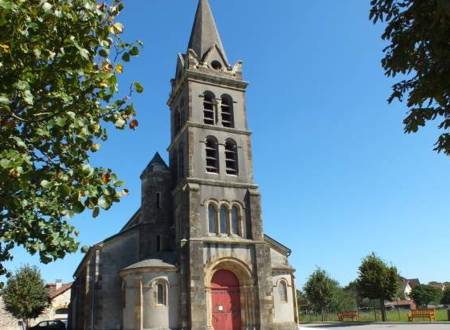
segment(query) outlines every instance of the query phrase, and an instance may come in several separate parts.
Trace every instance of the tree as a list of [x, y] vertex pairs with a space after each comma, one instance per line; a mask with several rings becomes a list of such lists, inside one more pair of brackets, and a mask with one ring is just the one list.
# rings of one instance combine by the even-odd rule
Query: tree
[[144, 90], [138, 82], [132, 85], [126, 95], [118, 96], [118, 77], [124, 70], [124, 63], [129, 62], [132, 56], [137, 56], [142, 45], [140, 41], [125, 43], [120, 36], [124, 28], [117, 18], [125, 6], [118, 0], [112, 0], [111, 4], [94, 0], [0, 0], [0, 276], [6, 272], [3, 261], [12, 259], [11, 250], [17, 245], [22, 246], [31, 254], [39, 254], [41, 262], [46, 263], [61, 258], [78, 250], [77, 231], [67, 220], [89, 208], [95, 218], [102, 209], [106, 210], [128, 193], [111, 169], [91, 166], [89, 157], [100, 149], [100, 143], [108, 138], [106, 126], [112, 123], [117, 129], [134, 128], [139, 124], [133, 117], [136, 112], [129, 98], [134, 91], [140, 93]]
[[8, 280], [5, 288], [3, 291], [3, 298], [6, 310], [14, 317], [23, 321], [27, 328], [28, 328], [30, 320], [39, 317], [49, 304], [45, 283], [41, 276], [39, 268], [26, 265], [17, 270]]
[[449, 304], [450, 306], [450, 286], [447, 286], [444, 291], [443, 294], [441, 301], [441, 303], [448, 306]]
[[364, 258], [359, 268], [359, 275], [357, 281], [358, 291], [361, 295], [370, 299], [377, 299], [380, 303], [382, 314], [382, 320], [386, 322], [385, 302], [386, 300], [391, 301], [395, 298], [398, 290], [399, 282], [399, 276], [397, 270], [394, 266], [389, 266], [374, 253], [373, 253]]
[[357, 301], [353, 295], [352, 292], [345, 289], [337, 285], [334, 287], [334, 291], [332, 295], [332, 301], [330, 307], [330, 311], [336, 313], [355, 310], [357, 307]]
[[439, 293], [438, 289], [430, 285], [419, 285], [414, 288], [413, 289], [411, 293], [411, 297], [416, 304], [421, 307], [423, 306], [427, 306], [433, 301], [438, 299]]
[[[385, 56], [381, 62], [387, 77], [403, 76], [402, 80], [393, 85], [393, 92], [389, 99], [389, 103], [395, 100], [403, 101], [405, 98], [410, 111], [404, 122], [406, 133], [415, 133], [428, 122], [436, 119], [440, 121], [438, 127], [446, 132], [450, 126], [450, 83], [448, 78], [450, 74], [450, 54], [447, 49], [450, 41], [450, 0], [371, 0], [370, 18], [374, 23], [385, 22], [387, 26], [382, 36], [383, 40], [390, 42], [384, 50]], [[444, 133], [439, 136], [434, 150], [450, 155], [450, 133]]]
[[318, 269], [309, 277], [304, 287], [304, 292], [308, 301], [315, 312], [322, 314], [322, 320], [325, 320], [325, 315], [326, 311], [330, 308], [333, 301], [333, 294], [335, 293], [335, 289], [338, 285], [338, 283], [330, 277], [326, 271]]

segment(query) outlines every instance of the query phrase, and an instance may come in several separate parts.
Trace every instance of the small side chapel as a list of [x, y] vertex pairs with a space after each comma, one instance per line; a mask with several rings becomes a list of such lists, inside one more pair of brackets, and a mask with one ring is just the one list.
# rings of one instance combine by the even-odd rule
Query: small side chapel
[[242, 79], [242, 62], [230, 65], [219, 35], [208, 0], [200, 0], [186, 54], [178, 54], [176, 76], [171, 82], [171, 92], [168, 104], [171, 110], [171, 142], [168, 148], [170, 162], [169, 167], [157, 153], [142, 174], [142, 206], [118, 234], [92, 246], [75, 271], [70, 308], [69, 329], [76, 330], [298, 330], [297, 304], [294, 271], [288, 260], [290, 249], [264, 234], [259, 190], [253, 179], [251, 136], [247, 123], [246, 102], [246, 89], [249, 84]]

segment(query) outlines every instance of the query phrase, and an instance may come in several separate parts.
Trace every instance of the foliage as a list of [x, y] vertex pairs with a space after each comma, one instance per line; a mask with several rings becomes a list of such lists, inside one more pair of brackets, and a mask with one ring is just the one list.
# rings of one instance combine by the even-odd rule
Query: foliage
[[118, 77], [124, 70], [124, 62], [129, 62], [132, 56], [137, 56], [142, 45], [139, 41], [132, 43], [123, 42], [121, 36], [124, 26], [116, 19], [125, 6], [118, 0], [111, 0], [112, 4], [98, 3], [94, 0], [0, 0], [0, 275], [6, 272], [2, 261], [12, 259], [11, 249], [18, 245], [24, 247], [30, 254], [39, 254], [41, 262], [46, 263], [78, 250], [77, 231], [66, 220], [88, 209], [97, 217], [101, 209], [107, 210], [129, 192], [120, 188], [123, 184], [110, 169], [90, 166], [90, 156], [101, 148], [99, 143], [108, 139], [106, 126], [110, 123], [119, 129], [136, 128], [138, 122], [132, 119], [136, 112], [129, 100], [133, 91], [142, 92], [144, 88], [138, 83], [133, 84], [125, 96], [118, 96]]
[[449, 304], [450, 306], [450, 286], [447, 286], [444, 291], [443, 294], [441, 301], [441, 303], [448, 306]]
[[382, 310], [383, 321], [386, 321], [386, 318], [384, 308], [384, 300], [393, 300], [396, 296], [399, 284], [399, 278], [397, 270], [394, 266], [390, 267], [377, 256], [373, 253], [367, 256], [362, 262], [359, 268], [359, 275], [357, 281], [358, 287], [358, 291], [361, 295], [370, 299], [378, 299], [380, 302]]
[[8, 280], [2, 293], [6, 311], [7, 311], [16, 318], [24, 321], [27, 326], [30, 319], [34, 319], [40, 316], [44, 310], [48, 307], [49, 303], [45, 283], [41, 276], [39, 268], [26, 265], [17, 270]]
[[340, 287], [341, 286], [335, 286], [334, 291], [332, 295], [332, 301], [330, 307], [330, 312], [333, 312], [337, 313], [345, 311], [351, 311], [357, 309], [357, 301], [353, 295], [352, 292]]
[[[393, 85], [393, 92], [389, 99], [389, 103], [396, 99], [400, 101], [407, 100], [407, 105], [410, 111], [404, 122], [406, 133], [417, 132], [419, 128], [425, 126], [426, 122], [440, 119], [439, 129], [447, 131], [450, 126], [450, 54], [448, 50], [450, 39], [450, 2], [446, 0], [371, 0], [371, 6], [370, 19], [375, 23], [382, 21], [387, 25], [381, 39], [388, 41], [389, 45], [384, 50], [385, 56], [382, 63], [386, 76], [390, 77], [403, 76], [402, 80]], [[439, 136], [435, 150], [450, 155], [450, 133], [444, 133]]]
[[[408, 314], [411, 313], [407, 310], [387, 310], [386, 313], [388, 322], [399, 322], [408, 323]], [[379, 321], [379, 310], [377, 313], [377, 318], [375, 318], [375, 314], [373, 309], [367, 308], [368, 309], [358, 310], [358, 322], [362, 325], [367, 322]], [[305, 312], [300, 313], [300, 322], [319, 322], [323, 319], [321, 315], [313, 314]], [[436, 309], [436, 322], [444, 322], [448, 321], [447, 314], [447, 310], [443, 309]], [[338, 321], [338, 313], [334, 313], [327, 316], [327, 321]], [[358, 329], [357, 324], [354, 328]], [[418, 330], [422, 327], [417, 326]], [[328, 327], [333, 328], [332, 325]]]
[[437, 300], [439, 295], [439, 290], [434, 287], [430, 285], [422, 285], [424, 284], [416, 286], [411, 293], [411, 297], [415, 303], [419, 306], [425, 306], [429, 305], [432, 301]]
[[338, 283], [330, 277], [326, 271], [319, 269], [317, 269], [308, 279], [304, 286], [304, 292], [309, 303], [314, 311], [322, 313], [330, 308], [330, 307], [333, 302], [333, 294], [335, 293], [335, 289], [338, 285]]

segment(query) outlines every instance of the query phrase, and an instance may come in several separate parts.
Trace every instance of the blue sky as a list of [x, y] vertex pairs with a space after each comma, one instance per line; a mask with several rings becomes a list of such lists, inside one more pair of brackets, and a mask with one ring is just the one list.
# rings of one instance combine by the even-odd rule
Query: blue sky
[[[244, 78], [251, 83], [248, 92], [248, 120], [252, 131], [255, 175], [263, 196], [263, 214], [266, 233], [292, 249], [291, 263], [296, 267], [299, 287], [318, 266], [325, 269], [343, 285], [355, 278], [362, 258], [373, 251], [396, 266], [404, 277], [418, 277], [422, 281], [450, 281], [450, 265], [448, 261], [450, 221], [450, 159], [431, 151], [437, 136], [436, 123], [416, 135], [404, 135], [402, 121], [408, 110], [401, 104], [388, 105], [386, 101], [393, 81], [385, 77], [380, 65], [384, 43], [380, 39], [382, 27], [371, 24], [368, 19], [369, 0], [226, 0], [210, 0], [228, 57], [233, 62], [244, 59]], [[158, 150], [167, 161], [166, 149], [169, 144], [169, 113], [166, 103], [170, 89], [169, 80], [174, 76], [177, 53], [186, 50], [195, 11], [198, 0], [154, 0], [150, 1], [125, 1], [126, 6], [121, 19], [125, 26], [125, 36], [129, 39], [141, 39], [146, 47], [138, 58], [125, 68], [121, 83], [124, 93], [132, 81], [140, 81], [146, 88], [145, 94], [134, 97], [140, 125], [138, 131], [114, 132], [93, 160], [96, 165], [110, 166], [125, 181], [132, 194], [119, 205], [93, 220], [88, 213], [71, 220], [81, 232], [82, 245], [91, 245], [116, 233], [137, 210], [140, 203], [140, 188], [139, 175]], [[83, 254], [79, 253], [52, 264], [39, 266], [46, 280], [54, 281], [57, 277], [69, 282]], [[38, 259], [17, 250], [15, 260], [7, 266], [14, 268], [23, 263], [38, 263]]]

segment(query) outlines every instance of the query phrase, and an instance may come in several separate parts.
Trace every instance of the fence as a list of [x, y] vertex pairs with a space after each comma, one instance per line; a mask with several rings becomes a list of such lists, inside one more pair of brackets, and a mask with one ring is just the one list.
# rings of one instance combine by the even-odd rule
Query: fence
[[[324, 314], [311, 312], [311, 311], [304, 310], [300, 312], [300, 322], [304, 323], [307, 322], [338, 322], [338, 312], [331, 312], [325, 311]], [[381, 310], [380, 308], [364, 308], [358, 310], [358, 322], [378, 322], [382, 321]], [[391, 309], [386, 311], [387, 322], [408, 322], [408, 315], [409, 311], [402, 309]], [[448, 321], [447, 309], [436, 309], [436, 321]]]

